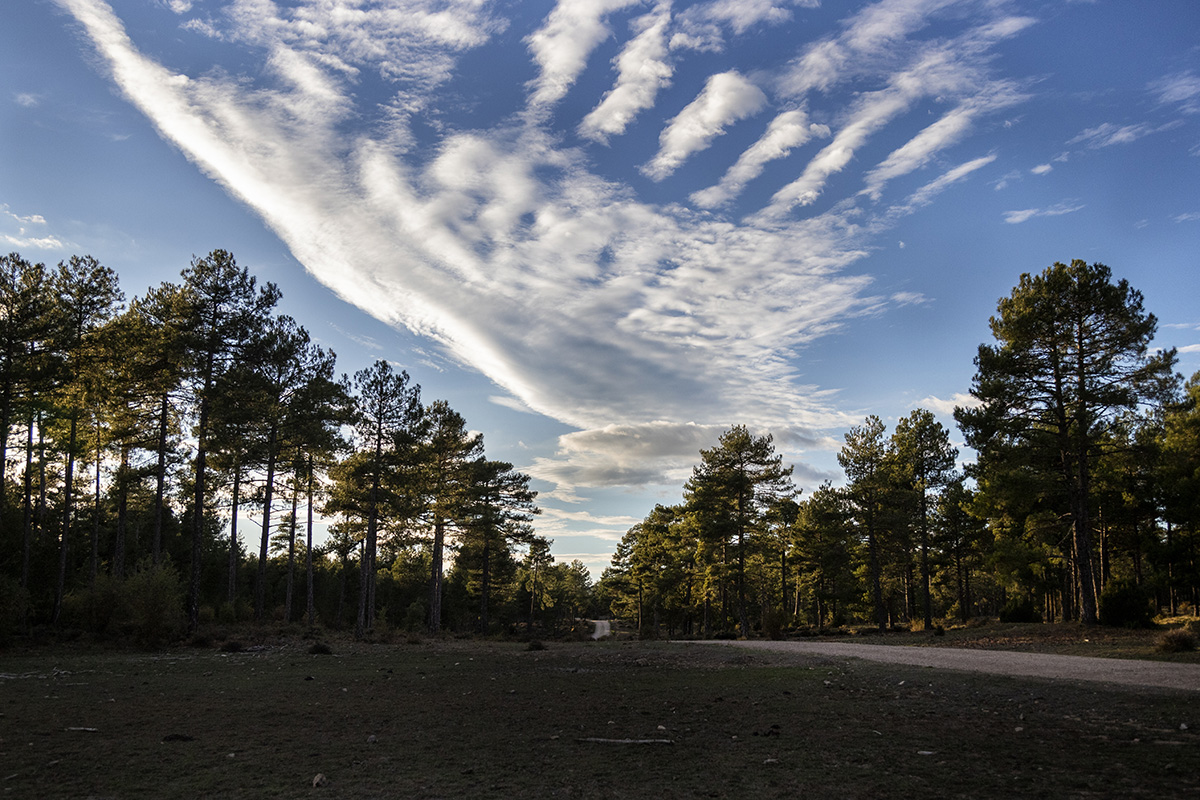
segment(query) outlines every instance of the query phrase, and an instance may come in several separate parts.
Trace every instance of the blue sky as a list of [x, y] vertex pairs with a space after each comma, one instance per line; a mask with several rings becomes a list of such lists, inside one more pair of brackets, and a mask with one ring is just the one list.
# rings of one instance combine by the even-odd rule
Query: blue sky
[[129, 295], [176, 276], [192, 257], [220, 247], [284, 291], [283, 305], [351, 372], [381, 357], [409, 370], [429, 399], [445, 398], [484, 434], [488, 452], [533, 474], [544, 512], [537, 525], [560, 559], [580, 558], [599, 574], [621, 535], [657, 502], [676, 502], [699, 451], [733, 423], [772, 433], [804, 490], [841, 477], [834, 457], [844, 431], [872, 412], [891, 423], [921, 405], [952, 427], [949, 411], [965, 398], [989, 316], [1021, 275], [1073, 257], [1104, 262], [1142, 291], [1160, 322], [1159, 345], [1179, 347], [1185, 375], [1200, 367], [1200, 6], [1192, 0], [1049, 2], [1013, 0], [785, 0], [488, 2], [484, 0], [32, 0], [4, 5], [0, 41], [0, 246], [49, 263], [88, 252], [118, 272]]

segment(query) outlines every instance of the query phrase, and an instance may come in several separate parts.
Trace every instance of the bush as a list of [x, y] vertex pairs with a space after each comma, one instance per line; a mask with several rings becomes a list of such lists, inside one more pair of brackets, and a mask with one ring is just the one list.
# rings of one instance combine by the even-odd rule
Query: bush
[[96, 635], [101, 635], [107, 632], [110, 626], [119, 616], [123, 603], [121, 583], [110, 575], [101, 573], [97, 575], [93, 584], [89, 587], [72, 591], [64, 596], [62, 613], [64, 622], [68, 625]]
[[1187, 627], [1169, 630], [1160, 637], [1157, 644], [1157, 649], [1161, 652], [1168, 653], [1191, 652], [1197, 648], [1197, 636]]
[[147, 643], [156, 643], [180, 636], [185, 628], [184, 598], [185, 594], [182, 579], [169, 561], [163, 561], [156, 567], [147, 559], [140, 563], [132, 575], [125, 581], [122, 592], [125, 602], [125, 617], [133, 634], [141, 641]]
[[1025, 598], [1011, 598], [999, 612], [999, 621], [1003, 623], [1042, 623], [1042, 618], [1036, 609], [1031, 599]]
[[7, 576], [0, 576], [0, 644], [12, 635], [24, 629], [30, 606], [30, 599], [28, 590], [21, 587], [18, 581]]
[[1136, 628], [1152, 627], [1155, 610], [1153, 606], [1153, 599], [1149, 592], [1134, 583], [1125, 581], [1115, 581], [1106, 586], [1101, 594], [1099, 604], [1099, 617], [1102, 624], [1115, 627]]

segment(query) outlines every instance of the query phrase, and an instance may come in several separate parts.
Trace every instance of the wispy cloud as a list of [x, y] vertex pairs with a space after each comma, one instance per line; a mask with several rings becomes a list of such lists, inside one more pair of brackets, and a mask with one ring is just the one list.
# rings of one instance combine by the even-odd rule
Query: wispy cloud
[[1120, 126], [1112, 123], [1104, 123], [1098, 126], [1085, 130], [1070, 140], [1067, 144], [1081, 144], [1091, 149], [1098, 149], [1111, 146], [1131, 143], [1146, 136], [1161, 131], [1162, 127], [1155, 127], [1145, 123]]
[[768, 101], [764, 92], [737, 71], [729, 71], [710, 76], [701, 94], [674, 117], [660, 135], [660, 148], [654, 158], [642, 167], [641, 171], [653, 180], [662, 180], [672, 173], [690, 156], [709, 147], [713, 139], [723, 134], [727, 126], [759, 112]]
[[41, 103], [40, 95], [33, 93], [22, 92], [14, 95], [14, 101], [19, 105], [26, 108], [32, 108], [37, 106]]
[[1174, 216], [1172, 220], [1178, 223], [1200, 221], [1200, 212], [1187, 212]]
[[1008, 211], [1004, 215], [1004, 222], [1011, 224], [1019, 224], [1036, 217], [1054, 217], [1076, 212], [1084, 208], [1084, 204], [1073, 202], [1064, 202], [1044, 209], [1038, 208]]
[[727, 203], [739, 194], [746, 184], [759, 176], [770, 161], [787, 157], [793, 149], [801, 146], [814, 137], [827, 137], [831, 134], [828, 125], [809, 123], [806, 112], [802, 110], [792, 110], [781, 113], [772, 120], [766, 132], [751, 147], [744, 151], [716, 185], [692, 194], [690, 200], [702, 208], [715, 208]]
[[1030, 169], [1030, 172], [1035, 175], [1044, 175], [1053, 171], [1053, 166], [1049, 163], [1038, 165]]
[[673, 70], [667, 60], [666, 30], [670, 20], [670, 4], [663, 1], [651, 13], [637, 18], [630, 26], [637, 33], [614, 60], [618, 69], [617, 81], [598, 106], [587, 115], [579, 127], [580, 135], [606, 143], [609, 136], [622, 134], [639, 112], [652, 106], [659, 90], [669, 85]]
[[1167, 76], [1151, 84], [1150, 88], [1157, 96], [1161, 103], [1178, 105], [1183, 112], [1189, 114], [1200, 113], [1200, 75], [1190, 71]]

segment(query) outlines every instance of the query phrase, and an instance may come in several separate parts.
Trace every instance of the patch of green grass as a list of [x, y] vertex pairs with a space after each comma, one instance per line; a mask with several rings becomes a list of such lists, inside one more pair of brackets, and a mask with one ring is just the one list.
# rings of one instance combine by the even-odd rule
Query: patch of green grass
[[[308, 655], [306, 642], [283, 642], [235, 653], [185, 648], [154, 654], [52, 651], [0, 656], [1, 788], [11, 797], [298, 797], [580, 797], [971, 797], [1194, 796], [1200, 789], [1200, 693], [1086, 687], [831, 659], [656, 643], [558, 643], [536, 652], [519, 643], [445, 641], [371, 646], [339, 641], [333, 655]], [[311, 787], [318, 772], [327, 784]]]

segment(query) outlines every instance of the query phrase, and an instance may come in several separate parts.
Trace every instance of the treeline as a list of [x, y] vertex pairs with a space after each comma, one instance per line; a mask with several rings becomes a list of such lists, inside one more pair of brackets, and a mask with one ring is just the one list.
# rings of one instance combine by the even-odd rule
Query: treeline
[[844, 486], [823, 485], [803, 495], [797, 491], [770, 438], [735, 426], [710, 450], [702, 450], [680, 505], [656, 508], [625, 535], [596, 589], [615, 615], [633, 622], [643, 634], [778, 635], [785, 629], [849, 625], [927, 628], [946, 622], [990, 615], [1013, 621], [1068, 620], [1119, 625], [1147, 624], [1159, 612], [1197, 614], [1200, 601], [1200, 373], [1184, 384], [1174, 371], [1176, 352], [1150, 349], [1157, 322], [1127, 281], [1114, 281], [1107, 266], [1076, 261], [1024, 276], [990, 321], [995, 343], [980, 345], [970, 403], [955, 410], [956, 421], [979, 460], [960, 471], [949, 431], [928, 410], [918, 409], [898, 421], [890, 436], [883, 421], [873, 415], [847, 433], [837, 458], [847, 478]]
[[[43, 624], [166, 635], [211, 620], [275, 619], [350, 626], [364, 636], [382, 621], [403, 627], [486, 631], [500, 626], [566, 623], [585, 607], [591, 583], [582, 563], [554, 564], [547, 541], [535, 535], [530, 521], [538, 511], [527, 475], [485, 456], [482, 440], [445, 401], [422, 402], [419, 386], [383, 359], [351, 376], [335, 376], [335, 354], [313, 342], [303, 326], [275, 309], [281, 294], [274, 284], [261, 284], [226, 251], [216, 250], [185, 268], [178, 283], [165, 283], [126, 303], [115, 273], [90, 257], [73, 257], [52, 269], [12, 253], [0, 261], [0, 635]], [[314, 542], [314, 515], [333, 518], [325, 542]]]

